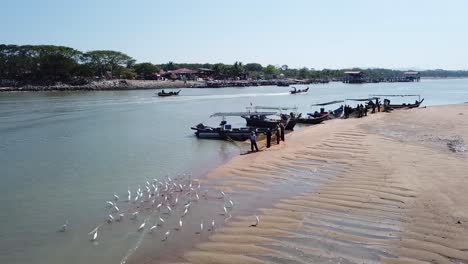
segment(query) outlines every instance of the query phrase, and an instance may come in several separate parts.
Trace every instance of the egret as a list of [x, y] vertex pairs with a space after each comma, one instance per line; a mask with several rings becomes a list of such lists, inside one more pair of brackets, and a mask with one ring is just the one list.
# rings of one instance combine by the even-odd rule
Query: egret
[[215, 220], [213, 219], [211, 223], [211, 231], [214, 231], [215, 227]]
[[182, 216], [183, 218], [188, 212], [188, 207], [186, 208], [185, 209]]
[[114, 221], [114, 217], [110, 214], [109, 213], [107, 221], [108, 223], [112, 223]]
[[151, 227], [149, 231], [151, 233], [155, 230], [157, 226], [155, 225], [151, 226]]
[[183, 188], [182, 184], [179, 184], [180, 192], [184, 191], [183, 190]]
[[91, 241], [96, 241], [98, 236], [98, 229], [96, 229], [92, 237], [91, 236]]
[[170, 206], [168, 204], [166, 207], [168, 210], [167, 214], [168, 212], [168, 214], [172, 212], [172, 210]]
[[165, 233], [165, 237], [161, 240], [163, 241], [166, 241], [167, 240], [170, 233], [170, 230], [169, 230]]
[[200, 235], [203, 231], [203, 221], [202, 219], [200, 226], [200, 233], [199, 231]]
[[233, 207], [234, 205], [233, 201], [230, 199], [229, 201], [230, 207]]
[[183, 224], [182, 219], [182, 217], [179, 221], [179, 227], [176, 227], [175, 230], [180, 230], [181, 229]]
[[68, 220], [66, 220], [65, 224], [63, 224], [59, 230], [61, 232], [65, 232], [68, 226]]
[[139, 212], [135, 212], [131, 214], [131, 219], [133, 220], [137, 219]]
[[165, 222], [163, 218], [159, 217], [159, 221], [157, 225], [162, 226], [163, 223]]
[[157, 209], [159, 210], [162, 205], [162, 203], [159, 203], [156, 208]]
[[173, 204], [177, 204], [178, 202], [178, 194], [175, 199], [175, 203]]
[[114, 206], [114, 210], [117, 212], [119, 212], [119, 208], [115, 205]]
[[189, 202], [183, 207], [187, 208], [190, 207], [191, 203]]
[[116, 221], [121, 222], [119, 221], [123, 220], [124, 214], [122, 213], [120, 214], [119, 215], [117, 219], [116, 217]]
[[256, 214], [255, 216], [256, 220], [256, 223], [249, 226], [252, 227], [256, 227], [259, 223], [259, 218]]
[[195, 194], [197, 202], [199, 200], [199, 196], [197, 192]]
[[227, 216], [228, 214], [226, 206], [223, 206], [223, 208], [224, 212], [220, 214]]
[[113, 207], [114, 205], [114, 203], [110, 201], [106, 201], [107, 207]]
[[140, 231], [144, 229], [146, 222], [147, 221], [143, 221], [143, 223], [139, 226], [138, 231]]
[[114, 195], [114, 200], [117, 201], [119, 200], [119, 196], [114, 193], [113, 197]]

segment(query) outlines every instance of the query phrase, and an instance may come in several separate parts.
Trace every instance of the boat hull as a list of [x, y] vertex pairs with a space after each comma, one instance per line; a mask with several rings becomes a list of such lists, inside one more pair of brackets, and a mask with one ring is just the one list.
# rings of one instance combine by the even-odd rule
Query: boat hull
[[329, 118], [329, 116], [330, 115], [326, 114], [319, 117], [313, 118], [299, 118], [297, 121], [297, 123], [306, 124], [317, 124], [321, 123]]

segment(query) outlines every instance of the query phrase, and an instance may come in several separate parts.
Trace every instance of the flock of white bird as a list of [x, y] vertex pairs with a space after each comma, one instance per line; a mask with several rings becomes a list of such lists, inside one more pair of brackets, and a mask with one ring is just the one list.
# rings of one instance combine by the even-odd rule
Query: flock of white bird
[[[191, 176], [184, 175], [173, 178], [167, 176], [165, 180], [153, 179], [151, 182], [147, 180], [143, 186], [139, 185], [137, 189], [132, 192], [129, 187], [127, 194], [127, 198], [123, 200], [121, 197], [114, 193], [112, 199], [105, 202], [107, 217], [105, 222], [109, 224], [123, 221], [126, 217], [131, 220], [139, 223], [137, 231], [142, 233], [146, 227], [149, 233], [154, 233], [158, 229], [162, 229], [166, 222], [164, 218], [172, 214], [180, 214], [178, 223], [173, 230], [179, 231], [183, 229], [184, 218], [190, 212], [192, 207], [201, 199], [207, 199], [208, 191], [201, 189], [200, 179], [191, 179]], [[232, 216], [230, 212], [234, 206], [234, 202], [222, 191], [215, 197], [223, 200], [223, 207], [220, 214], [224, 216], [224, 221], [229, 220]], [[155, 222], [147, 225], [147, 218], [140, 223], [139, 216], [144, 214], [146, 215], [158, 212]], [[88, 233], [91, 241], [97, 241], [99, 228], [106, 223], [102, 223]], [[216, 227], [215, 218], [207, 221], [208, 225], [207, 231], [214, 232]], [[171, 229], [167, 229], [161, 241], [167, 241], [171, 233]], [[65, 233], [69, 228], [68, 219], [62, 227], [58, 230]], [[200, 229], [195, 233], [198, 234], [204, 233], [204, 220], [202, 219], [200, 225]], [[255, 215], [255, 223], [249, 226], [254, 227], [259, 224], [259, 218]], [[122, 204], [125, 205], [125, 213], [117, 206]]]

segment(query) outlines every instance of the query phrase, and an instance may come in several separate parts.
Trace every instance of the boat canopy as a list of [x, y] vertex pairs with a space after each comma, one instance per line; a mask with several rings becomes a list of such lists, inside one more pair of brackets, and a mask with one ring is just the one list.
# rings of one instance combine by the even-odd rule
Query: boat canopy
[[345, 101], [341, 100], [335, 100], [337, 101], [332, 101], [324, 103], [320, 103], [311, 105], [312, 106], [324, 106], [338, 103], [342, 103]]
[[368, 95], [370, 96], [387, 97], [418, 97], [418, 100], [420, 100], [420, 98], [421, 98], [419, 94], [399, 94], [401, 95], [395, 94], [391, 94], [389, 95]]
[[273, 106], [255, 106], [254, 109], [272, 110], [297, 110], [297, 107], [289, 107]]
[[235, 116], [253, 116], [251, 115], [264, 116], [275, 115], [278, 113], [276, 112], [256, 112], [251, 111], [253, 112], [220, 112], [212, 114], [211, 117], [216, 117]]
[[368, 98], [363, 98], [347, 99], [344, 100], [348, 101], [364, 101], [362, 102], [367, 101], [378, 99], [379, 99], [379, 97], [372, 97]]
[[395, 95], [371, 95], [369, 96], [382, 97], [410, 97], [410, 96], [414, 97], [418, 96], [419, 97], [420, 95], [408, 95], [404, 94], [398, 95], [393, 94]]

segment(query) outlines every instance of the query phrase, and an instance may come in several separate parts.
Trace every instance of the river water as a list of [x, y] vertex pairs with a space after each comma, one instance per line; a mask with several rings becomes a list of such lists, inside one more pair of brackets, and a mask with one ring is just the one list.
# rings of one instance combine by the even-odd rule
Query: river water
[[[129, 225], [113, 230], [110, 226], [98, 243], [90, 243], [87, 233], [106, 218], [105, 201], [113, 199], [113, 193], [125, 198], [128, 188], [133, 190], [150, 178], [162, 179], [168, 175], [187, 173], [200, 177], [208, 171], [247, 149], [248, 145], [216, 141], [196, 140], [189, 126], [202, 122], [216, 126], [221, 120], [209, 117], [211, 113], [222, 111], [243, 111], [248, 105], [297, 106], [302, 113], [318, 110], [310, 104], [347, 98], [366, 97], [370, 94], [420, 94], [425, 100], [423, 105], [437, 105], [468, 102], [468, 80], [462, 79], [447, 80], [424, 80], [418, 83], [389, 83], [356, 85], [337, 83], [310, 85], [309, 94], [290, 95], [288, 87], [256, 87], [213, 89], [182, 89], [180, 97], [166, 98], [154, 97], [154, 91], [43, 92], [35, 93], [20, 92], [0, 93], [0, 263], [118, 263], [139, 240], [138, 235]], [[67, 219], [69, 230], [64, 233], [56, 232]], [[395, 98], [391, 103], [413, 102], [415, 98], [405, 99]], [[239, 117], [227, 120], [236, 125], [245, 124]]]

